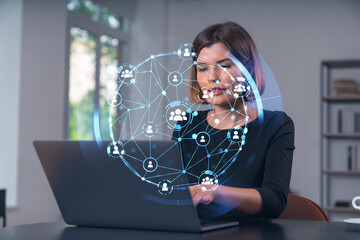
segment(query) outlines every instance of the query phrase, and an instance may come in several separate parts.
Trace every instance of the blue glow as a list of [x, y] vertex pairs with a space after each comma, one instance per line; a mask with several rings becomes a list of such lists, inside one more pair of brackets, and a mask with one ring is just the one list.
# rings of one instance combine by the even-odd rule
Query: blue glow
[[[232, 165], [245, 142], [245, 138], [248, 131], [246, 121], [235, 123], [242, 128], [231, 126], [233, 132], [228, 131], [225, 139], [215, 139], [216, 143], [221, 143], [213, 147], [208, 145], [211, 137], [217, 137], [216, 128], [202, 129], [196, 129], [198, 119], [199, 111], [207, 110], [213, 110], [211, 104], [199, 104], [191, 102], [188, 96], [183, 96], [186, 92], [182, 89], [191, 87], [193, 79], [189, 79], [190, 72], [197, 63], [192, 57], [196, 55], [191, 44], [184, 44], [176, 51], [154, 55], [153, 54], [147, 59], [135, 66], [126, 65], [117, 71], [120, 76], [125, 66], [130, 66], [135, 76], [126, 77], [120, 81], [116, 92], [122, 97], [122, 101], [117, 108], [121, 110], [126, 109], [126, 111], [120, 111], [113, 108], [110, 103], [109, 120], [110, 133], [111, 139], [115, 142], [120, 140], [126, 142], [129, 137], [134, 141], [148, 139], [152, 147], [144, 149], [138, 147], [127, 151], [134, 153], [141, 153], [141, 158], [136, 154], [126, 153], [123, 160], [125, 164], [133, 173], [144, 181], [158, 187], [159, 194], [166, 195], [175, 190], [188, 187], [175, 182], [184, 174], [200, 179], [200, 175], [192, 171], [194, 166], [203, 160], [206, 165], [206, 174], [220, 176]], [[174, 160], [164, 161], [161, 157], [164, 153], [156, 157], [155, 161], [159, 161], [159, 168], [163, 171], [154, 170], [145, 164], [145, 160], [155, 154], [150, 151], [157, 147], [150, 142], [153, 136], [160, 139], [169, 138], [177, 141], [174, 146], [180, 146], [180, 151], [182, 151], [180, 142], [192, 141], [206, 153], [200, 157], [196, 150], [191, 153], [187, 153], [185, 157], [188, 165], [178, 169], [172, 168], [170, 163]], [[229, 106], [226, 110], [228, 115], [231, 119], [236, 119], [235, 115], [238, 113], [248, 117], [247, 107], [234, 110], [235, 104], [229, 100], [232, 96], [237, 102], [245, 99], [236, 97], [232, 90], [224, 95], [228, 98]], [[254, 91], [256, 97], [260, 97], [254, 86], [251, 76], [239, 61], [234, 61], [239, 68]], [[262, 108], [261, 99], [255, 98], [251, 106], [257, 109]], [[217, 124], [221, 123], [221, 115], [210, 115], [215, 117], [210, 120]], [[232, 72], [226, 71], [221, 74], [228, 74], [233, 81], [241, 81], [231, 76]], [[198, 96], [202, 102], [207, 102], [202, 99], [204, 93]], [[212, 80], [220, 85], [220, 78]], [[235, 129], [239, 129], [240, 134], [234, 133]], [[167, 186], [160, 186], [159, 183], [167, 183]], [[129, 83], [132, 83], [130, 92]], [[175, 74], [178, 78], [173, 78]], [[96, 120], [94, 117], [94, 125]], [[224, 153], [232, 153], [227, 155]]]
[[100, 118], [99, 109], [96, 107], [95, 106], [94, 113], [94, 118], [93, 122], [94, 126], [94, 131], [95, 139], [99, 147], [102, 147], [102, 140], [100, 130]]
[[169, 104], [171, 108], [178, 106], [182, 105], [181, 104], [181, 101], [174, 101]]

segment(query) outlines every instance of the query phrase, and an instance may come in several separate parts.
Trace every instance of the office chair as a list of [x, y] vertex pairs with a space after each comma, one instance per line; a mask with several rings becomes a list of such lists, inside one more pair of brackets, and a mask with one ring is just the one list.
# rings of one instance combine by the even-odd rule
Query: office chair
[[303, 220], [325, 221], [329, 221], [329, 219], [327, 215], [321, 208], [321, 207], [312, 201], [306, 198], [293, 194], [289, 193], [288, 196], [287, 205], [285, 209], [282, 214], [277, 218], [280, 219]]
[[6, 190], [4, 189], [0, 189], [0, 219], [2, 216], [3, 220], [3, 227], [7, 226], [6, 225], [6, 204], [5, 200], [6, 198]]

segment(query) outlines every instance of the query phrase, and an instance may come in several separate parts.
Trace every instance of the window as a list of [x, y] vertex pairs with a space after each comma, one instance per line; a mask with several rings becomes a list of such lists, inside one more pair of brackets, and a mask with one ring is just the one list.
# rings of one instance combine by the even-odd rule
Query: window
[[89, 0], [69, 0], [67, 6], [68, 10], [69, 28], [69, 69], [68, 100], [68, 107], [66, 135], [69, 140], [77, 140], [110, 139], [108, 123], [109, 108], [107, 102], [107, 97], [117, 90], [118, 84], [116, 77], [117, 68], [123, 58], [127, 48], [129, 21], [119, 16], [105, 7], [94, 3]]

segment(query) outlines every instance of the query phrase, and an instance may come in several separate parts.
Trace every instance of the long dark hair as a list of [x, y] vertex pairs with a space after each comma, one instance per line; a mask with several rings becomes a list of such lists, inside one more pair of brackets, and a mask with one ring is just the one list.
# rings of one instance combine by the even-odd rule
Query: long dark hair
[[[259, 91], [260, 95], [264, 92], [265, 84], [264, 74], [261, 65], [257, 49], [253, 40], [247, 31], [239, 25], [233, 22], [227, 22], [225, 23], [215, 24], [206, 28], [197, 35], [193, 42], [193, 46], [194, 50], [197, 55], [193, 58], [196, 62], [198, 53], [205, 47], [209, 47], [216, 43], [223, 43], [232, 55], [244, 65], [254, 80]], [[202, 92], [200, 91], [200, 87], [197, 81], [190, 81], [189, 95], [191, 100], [195, 102], [199, 101], [199, 97], [202, 98]], [[190, 78], [192, 80], [197, 80], [197, 74], [196, 67], [194, 64], [191, 69]], [[252, 99], [252, 94], [247, 99]]]

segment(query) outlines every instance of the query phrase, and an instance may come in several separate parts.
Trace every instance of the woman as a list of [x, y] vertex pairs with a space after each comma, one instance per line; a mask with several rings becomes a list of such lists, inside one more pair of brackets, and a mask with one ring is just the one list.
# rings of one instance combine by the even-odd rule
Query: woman
[[[190, 85], [190, 99], [195, 103], [202, 103], [211, 104], [213, 109], [209, 111], [200, 111], [195, 114], [189, 125], [173, 133], [173, 139], [184, 139], [180, 143], [185, 166], [194, 165], [187, 171], [190, 175], [197, 176], [207, 167], [215, 172], [220, 168], [215, 163], [226, 162], [215, 154], [209, 155], [210, 149], [223, 149], [227, 148], [230, 154], [231, 148], [237, 149], [239, 144], [231, 144], [228, 149], [223, 140], [227, 138], [229, 130], [243, 127], [247, 124], [246, 142], [236, 160], [227, 171], [227, 173], [219, 177], [219, 186], [211, 191], [206, 191], [203, 186], [195, 185], [191, 186], [190, 190], [194, 205], [198, 208], [200, 216], [204, 218], [213, 218], [219, 216], [223, 218], [237, 218], [243, 216], [258, 216], [276, 218], [281, 214], [286, 205], [290, 179], [294, 144], [294, 125], [292, 121], [285, 113], [278, 111], [260, 111], [261, 117], [251, 102], [255, 97], [251, 93], [244, 101], [240, 101], [233, 95], [234, 89], [234, 78], [245, 77], [234, 62], [232, 56], [242, 63], [254, 80], [259, 94], [264, 93], [264, 76], [256, 47], [252, 39], [245, 29], [233, 22], [228, 22], [223, 24], [216, 24], [208, 27], [198, 34], [193, 43], [193, 47], [196, 54], [194, 58], [195, 64], [191, 70]], [[206, 148], [200, 146], [192, 139], [195, 134], [201, 132], [211, 132], [209, 142]], [[197, 162], [193, 159], [204, 159], [204, 156], [210, 156], [207, 160]], [[231, 178], [224, 178], [230, 174]], [[242, 114], [247, 110], [247, 115]], [[228, 156], [226, 160], [232, 158]]]

